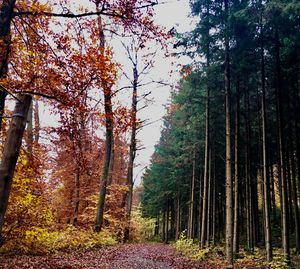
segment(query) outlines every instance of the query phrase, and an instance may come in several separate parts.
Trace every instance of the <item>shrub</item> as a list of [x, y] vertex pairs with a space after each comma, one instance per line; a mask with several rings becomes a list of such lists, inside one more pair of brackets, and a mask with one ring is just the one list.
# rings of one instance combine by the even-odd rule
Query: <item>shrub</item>
[[187, 239], [184, 232], [180, 234], [179, 241], [178, 239], [175, 243], [175, 247], [177, 251], [190, 258], [190, 259], [197, 260], [204, 260], [209, 252], [210, 250], [207, 248], [203, 249], [199, 249], [199, 246], [196, 244], [194, 244], [193, 239]]
[[133, 210], [132, 214], [131, 225], [130, 224], [131, 230], [131, 237], [133, 241], [142, 242], [150, 240], [152, 240], [154, 236], [155, 224], [155, 219], [142, 217], [141, 207], [137, 207]]
[[35, 227], [29, 230], [26, 230], [23, 237], [8, 242], [1, 248], [1, 252], [13, 252], [31, 254], [40, 254], [51, 253], [59, 251], [84, 250], [105, 246], [112, 245], [116, 243], [116, 241], [107, 230], [104, 230], [99, 233], [95, 233], [92, 231], [88, 231], [76, 228], [72, 226], [67, 226], [65, 230], [59, 231], [52, 231], [38, 227]]

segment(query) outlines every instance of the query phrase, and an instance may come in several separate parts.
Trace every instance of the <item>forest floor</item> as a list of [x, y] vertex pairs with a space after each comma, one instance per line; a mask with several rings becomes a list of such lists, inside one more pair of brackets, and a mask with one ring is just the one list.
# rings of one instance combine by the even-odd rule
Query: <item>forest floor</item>
[[[214, 263], [211, 261], [193, 261], [188, 259], [182, 255], [178, 254], [172, 246], [158, 243], [149, 243], [145, 244], [121, 244], [97, 250], [82, 252], [62, 253], [39, 256], [32, 256], [28, 255], [14, 256], [4, 255], [0, 256], [0, 269], [22, 269], [24, 268], [37, 269], [95, 269], [93, 268], [106, 269], [215, 269], [224, 268], [224, 264], [220, 263]], [[261, 267], [257, 267], [241, 265], [234, 268], [263, 268]]]

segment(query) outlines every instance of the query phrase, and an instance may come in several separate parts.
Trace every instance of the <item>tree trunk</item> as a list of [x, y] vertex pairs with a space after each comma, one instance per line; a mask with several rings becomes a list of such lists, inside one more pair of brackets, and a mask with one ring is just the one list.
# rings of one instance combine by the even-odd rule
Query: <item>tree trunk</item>
[[192, 169], [191, 189], [189, 211], [189, 216], [188, 229], [188, 233], [187, 237], [188, 239], [192, 239], [193, 237], [194, 211], [194, 204], [195, 186], [195, 168], [196, 170], [195, 163], [195, 149], [194, 152]]
[[177, 194], [176, 201], [176, 227], [175, 236], [175, 240], [178, 240], [180, 235], [180, 222], [181, 224], [180, 215], [180, 203], [179, 194]]
[[[204, 248], [206, 241], [207, 226], [207, 221], [209, 217], [207, 207], [208, 209], [208, 195], [209, 187], [208, 189], [209, 181], [209, 154], [210, 148], [209, 150], [210, 138], [210, 79], [209, 75], [210, 61], [210, 46], [209, 41], [206, 45], [206, 68], [207, 80], [206, 91], [205, 126], [205, 145], [204, 166], [203, 189], [203, 197], [201, 227], [200, 248]], [[209, 32], [210, 28], [209, 21], [208, 21], [206, 29], [206, 35], [209, 36]], [[207, 9], [207, 14], [209, 14], [209, 3]], [[207, 234], [207, 238], [210, 236]]]
[[237, 82], [236, 93], [236, 101], [235, 122], [235, 172], [234, 179], [235, 177], [234, 184], [234, 218], [233, 239], [233, 253], [238, 253], [239, 251], [239, 201], [240, 169], [240, 162], [239, 164], [240, 156], [240, 103], [240, 90], [239, 81]]
[[26, 139], [27, 149], [28, 159], [29, 163], [32, 159], [33, 149], [33, 139], [34, 141], [33, 134], [33, 103], [32, 101], [28, 112], [27, 125], [27, 135]]
[[252, 218], [253, 220], [252, 193], [252, 187], [250, 167], [251, 162], [250, 157], [251, 157], [250, 148], [250, 122], [249, 118], [250, 112], [249, 95], [248, 88], [245, 93], [245, 113], [246, 135], [246, 140], [245, 145], [246, 143], [245, 158], [245, 179], [246, 189], [245, 187], [246, 193], [246, 215], [247, 241], [247, 245], [250, 250], [252, 250], [254, 246], [253, 239], [253, 228], [252, 230], [253, 223]]
[[287, 187], [286, 170], [284, 152], [285, 147], [284, 143], [283, 122], [283, 112], [282, 103], [283, 99], [282, 90], [281, 64], [280, 59], [280, 52], [279, 35], [277, 27], [275, 33], [275, 50], [276, 68], [277, 82], [276, 89], [277, 111], [278, 133], [278, 139], [279, 145], [278, 149], [279, 157], [278, 175], [279, 175], [281, 183], [281, 188], [282, 202], [281, 206], [282, 216], [282, 245], [285, 258], [288, 260], [290, 259], [289, 234], [289, 227], [288, 204]]
[[210, 233], [211, 225], [211, 214], [212, 216], [211, 207], [212, 209], [211, 204], [212, 186], [212, 178], [211, 161], [212, 163], [211, 156], [211, 148], [209, 151], [209, 168], [208, 185], [208, 189], [207, 210], [207, 244], [209, 247], [210, 241], [210, 237], [211, 231]]
[[75, 175], [74, 182], [75, 180], [74, 192], [74, 196], [73, 205], [74, 203], [73, 215], [71, 219], [71, 224], [75, 226], [79, 225], [78, 224], [79, 205], [80, 203], [80, 168], [78, 165], [75, 170]]
[[[95, 231], [100, 233], [103, 223], [103, 218], [105, 207], [105, 202], [107, 189], [107, 185], [109, 180], [109, 172], [111, 157], [113, 141], [113, 122], [112, 99], [112, 94], [110, 86], [106, 82], [105, 78], [105, 74], [103, 74], [102, 86], [104, 94], [105, 122], [106, 129], [105, 140], [105, 152], [103, 169], [100, 186], [100, 190], [98, 202], [97, 207], [97, 212], [95, 224]], [[104, 52], [105, 38], [102, 25], [101, 17], [99, 15], [98, 19], [98, 23], [100, 32], [100, 49], [103, 54]], [[99, 8], [97, 4], [97, 11]]]
[[[13, 11], [15, 4], [16, 0], [5, 0], [7, 1], [2, 1], [2, 3], [0, 7], [0, 79], [6, 78], [7, 74], [8, 64], [8, 59], [10, 51], [11, 38], [10, 31], [11, 22], [13, 18]], [[0, 91], [0, 129], [1, 131], [2, 124], [3, 114], [4, 116], [5, 101], [7, 94], [7, 93], [1, 86]]]
[[262, 87], [261, 100], [261, 118], [262, 148], [262, 160], [263, 172], [262, 174], [264, 197], [263, 205], [264, 209], [264, 224], [265, 244], [267, 259], [269, 263], [272, 259], [272, 254], [271, 235], [270, 212], [270, 203], [271, 199], [270, 194], [270, 180], [268, 172], [268, 155], [266, 131], [267, 129], [266, 106], [266, 101], [265, 78], [265, 71], [264, 48], [264, 44], [263, 27], [261, 24], [261, 83]]
[[[133, 69], [133, 84], [131, 112], [131, 135], [129, 153], [129, 157], [127, 173], [127, 181], [128, 191], [126, 194], [126, 212], [128, 221], [130, 221], [132, 207], [133, 185], [134, 185], [133, 178], [133, 172], [134, 162], [136, 154], [136, 142], [137, 120], [137, 100], [138, 80], [139, 76], [136, 64], [134, 64]], [[125, 233], [124, 235], [124, 239], [126, 242], [129, 238], [129, 227], [126, 227]]]
[[[300, 177], [300, 170], [299, 172], [300, 167], [297, 165], [298, 153], [297, 145], [298, 143], [297, 120], [295, 116], [296, 116], [296, 112], [297, 108], [295, 100], [294, 101], [293, 107], [294, 111], [292, 109], [289, 111], [293, 111], [290, 122], [293, 122], [293, 126], [289, 125], [291, 130], [293, 131], [289, 131], [289, 135], [290, 134], [292, 133], [292, 137], [290, 141], [291, 147], [291, 158], [290, 156], [291, 162], [292, 184], [293, 200], [294, 208], [295, 224], [295, 228], [296, 252], [299, 253], [300, 249], [300, 225], [299, 210], [298, 201], [297, 180], [296, 182], [297, 176]], [[295, 93], [295, 89], [293, 89], [293, 98], [297, 99], [296, 98]], [[290, 100], [290, 105], [292, 106], [291, 102]], [[294, 152], [293, 150], [294, 147]]]
[[212, 196], [212, 240], [212, 245], [215, 245], [216, 237], [216, 218], [217, 214], [216, 207], [217, 209], [216, 204], [217, 191], [216, 184], [216, 168], [215, 161], [216, 163], [215, 152], [215, 147], [214, 145], [213, 152], [213, 180], [212, 185], [213, 183], [212, 191], [213, 189]]
[[163, 209], [162, 224], [162, 241], [165, 242], [166, 238], [166, 208]]
[[169, 199], [167, 199], [166, 215], [165, 222], [166, 220], [165, 229], [166, 229], [165, 234], [165, 241], [164, 241], [167, 245], [169, 242], [169, 211], [170, 213], [169, 206]]
[[34, 139], [35, 143], [38, 143], [39, 142], [40, 130], [40, 126], [39, 109], [39, 105], [37, 100], [35, 100], [34, 115]]
[[21, 146], [22, 142], [22, 139], [26, 124], [29, 109], [32, 99], [32, 97], [28, 95], [19, 95], [15, 107], [6, 139], [3, 152], [2, 159], [0, 166], [0, 241], [2, 241], [1, 235], [4, 222], [4, 219], [8, 203], [13, 176], [16, 164], [18, 159]]
[[228, 263], [233, 264], [233, 215], [233, 211], [232, 200], [233, 196], [232, 187], [232, 183], [231, 162], [232, 164], [231, 155], [231, 107], [230, 102], [231, 98], [230, 77], [230, 61], [229, 54], [230, 56], [229, 47], [229, 24], [228, 20], [229, 16], [229, 7], [228, 0], [224, 0], [225, 10], [225, 25], [226, 29], [225, 38], [225, 90], [226, 128], [226, 257]]

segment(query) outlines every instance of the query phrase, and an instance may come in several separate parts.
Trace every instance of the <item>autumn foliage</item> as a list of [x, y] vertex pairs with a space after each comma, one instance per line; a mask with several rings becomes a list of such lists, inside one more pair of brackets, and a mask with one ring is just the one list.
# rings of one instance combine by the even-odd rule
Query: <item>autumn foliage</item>
[[[116, 86], [120, 75], [120, 64], [115, 61], [113, 47], [110, 43], [113, 36], [135, 35], [140, 40], [141, 48], [150, 39], [154, 39], [162, 45], [167, 34], [153, 22], [154, 11], [153, 6], [157, 3], [147, 0], [113, 1], [87, 1], [83, 4], [67, 1], [0, 1], [0, 8], [7, 11], [6, 6], [13, 7], [6, 16], [10, 27], [7, 35], [0, 37], [1, 57], [9, 56], [0, 78], [0, 84], [3, 94], [1, 102], [9, 104], [18, 99], [18, 94], [29, 94], [33, 96], [36, 103], [50, 115], [47, 123], [40, 122], [38, 105], [30, 105], [27, 129], [25, 133], [26, 143], [22, 146], [15, 171], [10, 196], [8, 209], [5, 216], [5, 224], [1, 237], [2, 251], [42, 252], [82, 246], [89, 248], [122, 240], [124, 228], [128, 226], [128, 221], [125, 217], [124, 197], [128, 191], [126, 184], [126, 173], [128, 158], [128, 142], [126, 138], [130, 125], [130, 109], [118, 103], [116, 99], [119, 93]], [[99, 235], [93, 233], [102, 168], [104, 163], [105, 139], [102, 133], [108, 117], [112, 120], [114, 133], [109, 172], [108, 192], [106, 198], [104, 220], [104, 231]], [[5, 141], [10, 121], [4, 118], [1, 133], [1, 141]], [[107, 94], [111, 100], [111, 116], [104, 112]], [[8, 116], [12, 113], [6, 108], [3, 116]], [[6, 46], [6, 39], [10, 39], [10, 47]]]

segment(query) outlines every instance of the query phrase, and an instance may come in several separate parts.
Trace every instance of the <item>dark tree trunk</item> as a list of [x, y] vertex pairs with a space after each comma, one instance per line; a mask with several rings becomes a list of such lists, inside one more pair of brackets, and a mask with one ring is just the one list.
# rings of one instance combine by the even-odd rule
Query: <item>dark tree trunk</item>
[[195, 203], [194, 205], [195, 189], [195, 174], [196, 166], [195, 161], [196, 163], [195, 156], [195, 150], [193, 156], [192, 175], [191, 184], [190, 197], [189, 214], [188, 229], [188, 233], [187, 237], [190, 239], [194, 238], [193, 237], [194, 221], [194, 211]]
[[[8, 63], [8, 59], [10, 51], [11, 37], [10, 32], [10, 28], [13, 17], [13, 11], [15, 4], [16, 0], [5, 0], [7, 1], [2, 1], [2, 3], [0, 7], [0, 79], [4, 79], [7, 75]], [[7, 94], [7, 93], [3, 87], [0, 87], [0, 129], [1, 131], [2, 124], [3, 114], [4, 116], [5, 101]]]
[[266, 100], [265, 77], [265, 69], [264, 48], [264, 44], [263, 27], [261, 24], [261, 82], [262, 86], [261, 103], [261, 122], [262, 144], [262, 161], [263, 171], [262, 175], [264, 196], [263, 206], [264, 210], [264, 224], [265, 244], [267, 260], [269, 263], [272, 259], [271, 231], [270, 214], [270, 203], [271, 199], [270, 194], [270, 180], [268, 170], [268, 155], [266, 130], [267, 130], [266, 106]]
[[[131, 134], [129, 152], [129, 157], [127, 173], [127, 183], [128, 191], [126, 194], [126, 212], [128, 220], [128, 223], [130, 220], [132, 207], [133, 185], [134, 185], [133, 178], [133, 172], [134, 162], [136, 154], [136, 142], [137, 120], [137, 105], [138, 101], [137, 100], [138, 80], [139, 76], [138, 73], [137, 66], [138, 65], [134, 64], [133, 69], [133, 89], [132, 93], [131, 116]], [[129, 239], [129, 227], [126, 227], [124, 235], [124, 239], [125, 241]]]
[[[111, 157], [113, 141], [113, 122], [112, 99], [112, 92], [110, 86], [107, 84], [103, 73], [103, 79], [102, 84], [104, 96], [105, 121], [106, 130], [105, 139], [105, 151], [104, 162], [101, 180], [99, 197], [97, 207], [97, 212], [95, 224], [95, 231], [100, 233], [103, 223], [103, 217], [105, 208], [105, 204], [107, 189], [109, 178], [109, 172]], [[99, 15], [98, 19], [98, 23], [100, 32], [100, 49], [102, 53], [104, 53], [105, 39], [101, 18]], [[97, 5], [97, 11], [99, 8]]]
[[176, 201], [176, 227], [175, 236], [175, 240], [178, 240], [179, 239], [180, 231], [180, 225], [181, 221], [180, 216], [180, 201], [179, 194], [177, 194]]
[[[203, 189], [202, 219], [201, 228], [200, 248], [205, 248], [206, 238], [209, 238], [209, 234], [207, 234], [208, 228], [207, 230], [207, 225], [209, 217], [208, 211], [209, 203], [208, 205], [209, 187], [208, 189], [209, 183], [209, 154], [210, 148], [209, 150], [210, 140], [210, 78], [209, 74], [210, 62], [210, 45], [207, 40], [206, 49], [206, 66], [207, 70], [206, 71], [207, 75], [206, 96], [205, 121], [205, 142], [204, 165]], [[209, 21], [207, 23], [206, 35], [209, 36], [209, 32], [210, 28]], [[210, 9], [208, 4], [207, 9], [207, 15]]]
[[276, 68], [277, 82], [276, 89], [277, 111], [278, 135], [278, 143], [279, 141], [278, 150], [279, 161], [278, 172], [280, 178], [282, 202], [281, 206], [282, 216], [282, 245], [285, 258], [288, 260], [290, 259], [289, 234], [289, 227], [288, 204], [288, 199], [286, 171], [284, 151], [285, 147], [284, 143], [285, 143], [284, 139], [283, 124], [283, 109], [282, 104], [283, 100], [282, 89], [281, 64], [280, 59], [280, 45], [278, 29], [275, 29], [275, 50]]
[[246, 143], [245, 158], [245, 187], [246, 209], [246, 218], [247, 240], [247, 245], [250, 250], [252, 250], [254, 246], [253, 231], [252, 227], [253, 223], [252, 219], [253, 215], [252, 198], [252, 184], [250, 168], [251, 161], [250, 158], [251, 155], [250, 150], [250, 123], [249, 116], [250, 112], [249, 103], [249, 95], [248, 88], [245, 94], [245, 116], [246, 132], [245, 137], [246, 135], [246, 140], [245, 145]]
[[13, 176], [16, 164], [18, 159], [22, 141], [23, 134], [25, 129], [29, 108], [32, 101], [32, 97], [28, 95], [19, 95], [16, 104], [12, 117], [6, 139], [3, 152], [2, 159], [0, 166], [0, 231], [0, 241], [2, 241], [2, 237], [1, 237], [4, 220], [11, 188]]
[[207, 206], [208, 204], [207, 213], [207, 242], [208, 246], [210, 243], [211, 225], [211, 214], [212, 216], [211, 208], [212, 208], [211, 204], [212, 188], [211, 190], [212, 184], [212, 177], [211, 162], [212, 164], [211, 155], [211, 148], [209, 151], [209, 168], [208, 185], [208, 197]]
[[265, 244], [267, 256], [267, 261], [271, 262], [272, 258], [272, 253], [271, 234], [270, 211], [270, 178], [268, 172], [268, 158], [267, 151], [268, 153], [267, 144], [267, 137], [266, 133], [267, 128], [266, 105], [266, 101], [265, 78], [265, 67], [264, 52], [263, 37], [263, 33], [261, 33], [261, 82], [262, 86], [261, 103], [261, 114], [262, 146], [262, 153], [263, 157], [262, 161], [263, 169], [262, 177], [263, 183], [264, 199], [263, 203], [264, 213], [264, 221], [265, 229], [264, 227], [265, 237]]
[[165, 232], [165, 239], [164, 241], [167, 245], [169, 242], [169, 220], [170, 214], [169, 216], [170, 211], [169, 202], [169, 198], [167, 201], [166, 211], [166, 215], [165, 222], [166, 220], [165, 229], [166, 229]]
[[165, 242], [166, 238], [166, 208], [163, 209], [162, 224], [162, 241]]
[[74, 196], [74, 208], [73, 215], [71, 220], [71, 224], [75, 226], [79, 225], [78, 224], [79, 205], [80, 203], [80, 168], [77, 163], [77, 166], [75, 170], [75, 179]]
[[238, 253], [239, 251], [239, 204], [240, 172], [240, 88], [239, 81], [237, 82], [236, 93], [236, 101], [235, 122], [235, 173], [234, 178], [235, 176], [234, 185], [234, 218], [233, 239], [233, 253]]

